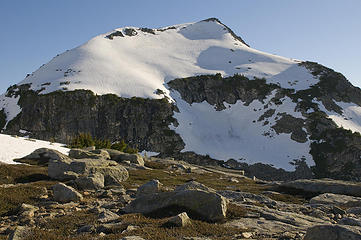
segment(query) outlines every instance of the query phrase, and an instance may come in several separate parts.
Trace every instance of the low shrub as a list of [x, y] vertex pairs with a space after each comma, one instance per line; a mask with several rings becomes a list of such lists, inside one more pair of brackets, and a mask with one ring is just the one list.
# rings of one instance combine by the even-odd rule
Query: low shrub
[[83, 148], [95, 146], [96, 149], [112, 149], [131, 154], [138, 153], [138, 149], [137, 148], [133, 148], [126, 144], [124, 140], [118, 141], [112, 144], [110, 140], [108, 139], [101, 139], [93, 138], [90, 133], [80, 133], [80, 134], [76, 136], [72, 139], [70, 144], [69, 147], [72, 148]]

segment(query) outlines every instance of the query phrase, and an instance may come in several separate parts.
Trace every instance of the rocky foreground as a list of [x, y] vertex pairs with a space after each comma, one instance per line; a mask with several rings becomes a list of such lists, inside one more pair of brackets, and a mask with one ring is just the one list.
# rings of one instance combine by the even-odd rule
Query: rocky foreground
[[299, 180], [288, 182], [269, 182], [246, 178], [242, 171], [210, 166], [199, 166], [171, 159], [148, 158], [135, 154], [126, 154], [115, 150], [75, 149], [71, 150], [68, 156], [51, 149], [38, 149], [27, 157], [17, 160], [23, 165], [0, 165], [0, 239], [138, 239], [283, 239], [328, 240], [361, 239], [361, 184], [328, 179], [310, 180]]

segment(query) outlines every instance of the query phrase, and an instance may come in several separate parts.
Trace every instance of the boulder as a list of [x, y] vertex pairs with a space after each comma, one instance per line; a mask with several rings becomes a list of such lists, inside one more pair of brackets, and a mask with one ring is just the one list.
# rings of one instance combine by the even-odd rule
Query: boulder
[[361, 238], [361, 227], [350, 226], [340, 225], [317, 225], [307, 229], [306, 235], [304, 236], [304, 240], [356, 240], [360, 240]]
[[50, 159], [48, 165], [48, 176], [53, 179], [60, 180], [60, 181], [73, 180], [77, 178], [78, 176], [79, 175], [72, 171], [70, 166], [73, 161], [69, 158], [65, 158], [61, 159]]
[[159, 192], [162, 184], [158, 181], [160, 180], [152, 180], [140, 186], [137, 190], [136, 196], [139, 197], [143, 195], [156, 193]]
[[204, 185], [198, 182], [194, 181], [190, 181], [186, 183], [177, 187], [176, 187], [175, 191], [193, 190], [200, 190], [208, 192], [215, 192], [215, 190]]
[[59, 160], [49, 161], [48, 172], [49, 177], [59, 180], [73, 180], [81, 176], [86, 176], [92, 174], [99, 173], [104, 176], [104, 183], [106, 186], [111, 185], [118, 185], [129, 177], [128, 171], [117, 163], [113, 161], [108, 160], [96, 159], [75, 159], [73, 160], [69, 159], [64, 160]]
[[57, 160], [66, 159], [69, 157], [58, 151], [53, 149], [44, 148], [41, 148], [37, 149], [30, 154], [22, 158], [27, 159], [50, 159]]
[[110, 159], [115, 160], [119, 157], [118, 156], [123, 154], [123, 152], [113, 149], [105, 149], [105, 151], [107, 151], [110, 156]]
[[345, 207], [356, 207], [361, 206], [361, 198], [344, 195], [328, 193], [324, 193], [324, 194], [319, 195], [310, 199], [310, 204], [318, 204], [333, 205]]
[[164, 192], [143, 195], [137, 198], [124, 208], [124, 211], [128, 213], [136, 213], [151, 214], [160, 211], [163, 209], [174, 208], [178, 210], [182, 209], [188, 213], [191, 217], [213, 222], [221, 221], [226, 217], [227, 203], [226, 199], [217, 193], [200, 190], [178, 190], [180, 191]]
[[75, 180], [75, 183], [78, 189], [83, 190], [95, 190], [100, 189], [104, 187], [104, 175], [100, 173], [95, 173], [89, 175], [80, 177]]
[[352, 196], [361, 197], [361, 183], [351, 182], [338, 180], [326, 179], [301, 179], [293, 181], [287, 182], [280, 185], [282, 187], [295, 189], [300, 190], [307, 192], [320, 193], [330, 193], [348, 195]]
[[186, 212], [184, 212], [170, 218], [166, 223], [167, 226], [176, 227], [184, 227], [192, 223]]
[[131, 163], [142, 166], [144, 166], [144, 161], [143, 157], [139, 154], [132, 154], [124, 153], [116, 150], [110, 149], [105, 150], [108, 152], [112, 160], [119, 162], [123, 162], [128, 161]]
[[98, 216], [98, 221], [102, 223], [110, 222], [115, 220], [119, 218], [119, 215], [116, 214], [109, 210], [105, 209], [101, 211]]
[[96, 149], [92, 150], [89, 152], [100, 155], [101, 157], [102, 155], [104, 159], [111, 159], [109, 154], [106, 150], [100, 149]]
[[73, 188], [62, 183], [59, 183], [53, 186], [53, 191], [54, 199], [55, 201], [65, 203], [73, 201], [78, 201], [83, 199], [82, 195]]
[[110, 157], [107, 151], [103, 150], [96, 150], [88, 151], [81, 149], [71, 149], [69, 153], [69, 157], [71, 158], [80, 159], [88, 158], [86, 159], [110, 159]]

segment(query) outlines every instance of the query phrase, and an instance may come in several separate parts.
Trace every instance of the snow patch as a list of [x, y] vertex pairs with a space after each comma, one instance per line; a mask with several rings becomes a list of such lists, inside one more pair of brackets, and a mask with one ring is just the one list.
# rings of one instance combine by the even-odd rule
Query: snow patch
[[337, 125], [339, 127], [341, 127], [345, 129], [350, 130], [353, 132], [357, 132], [361, 133], [361, 107], [356, 104], [352, 103], [340, 102], [335, 102], [336, 104], [342, 108], [342, 113], [341, 115], [333, 111], [328, 111], [321, 102], [315, 101], [313, 101], [318, 103], [321, 111], [325, 112]]
[[57, 143], [52, 143], [45, 141], [28, 139], [26, 138], [0, 134], [0, 162], [11, 164], [15, 164], [14, 159], [21, 158], [31, 153], [37, 149], [42, 148], [47, 148], [56, 150], [62, 153], [67, 155], [69, 153], [69, 149], [63, 146], [63, 144]]
[[4, 93], [3, 95], [0, 95], [0, 110], [3, 108], [6, 115], [6, 124], [4, 128], [5, 129], [9, 121], [10, 121], [16, 117], [21, 111], [21, 109], [18, 103], [20, 96], [14, 97], [6, 97]]

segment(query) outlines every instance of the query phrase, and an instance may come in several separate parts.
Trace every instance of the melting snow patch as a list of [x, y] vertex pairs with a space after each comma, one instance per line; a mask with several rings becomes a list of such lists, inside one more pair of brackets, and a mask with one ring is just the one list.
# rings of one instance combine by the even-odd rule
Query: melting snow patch
[[69, 150], [68, 148], [63, 147], [63, 144], [55, 143], [51, 143], [46, 141], [34, 140], [30, 140], [25, 138], [0, 134], [0, 162], [11, 164], [15, 164], [14, 159], [21, 158], [31, 153], [35, 150], [41, 148], [47, 148], [56, 150], [65, 154], [68, 154]]
[[6, 97], [4, 93], [3, 95], [0, 96], [0, 110], [3, 109], [7, 117], [6, 120], [6, 124], [4, 128], [5, 129], [9, 121], [10, 121], [16, 117], [21, 111], [21, 109], [18, 103], [20, 96], [16, 97]]
[[313, 101], [318, 103], [321, 111], [324, 111], [337, 125], [338, 126], [351, 131], [361, 133], [361, 107], [356, 104], [352, 103], [338, 102], [334, 102], [343, 109], [342, 111], [342, 115], [332, 111], [328, 111], [321, 102]]

